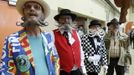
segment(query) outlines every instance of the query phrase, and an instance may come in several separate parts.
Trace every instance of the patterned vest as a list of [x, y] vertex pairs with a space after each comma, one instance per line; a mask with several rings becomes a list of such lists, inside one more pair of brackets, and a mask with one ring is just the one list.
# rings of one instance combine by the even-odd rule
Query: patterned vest
[[72, 69], [75, 64], [79, 69], [80, 67], [80, 60], [81, 62], [80, 57], [80, 42], [77, 35], [76, 31], [74, 31], [72, 32], [72, 36], [75, 40], [75, 42], [71, 45], [69, 45], [66, 38], [65, 39], [65, 35], [64, 37], [60, 32], [61, 31], [55, 30], [54, 31], [55, 39], [55, 43], [60, 59], [60, 63], [61, 69], [62, 69], [67, 72], [69, 73]]

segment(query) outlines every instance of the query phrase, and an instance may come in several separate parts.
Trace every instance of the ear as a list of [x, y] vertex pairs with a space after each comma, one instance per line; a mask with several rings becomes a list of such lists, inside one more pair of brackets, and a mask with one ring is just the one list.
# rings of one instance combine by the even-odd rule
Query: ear
[[43, 21], [45, 20], [45, 16], [43, 12], [42, 13], [40, 18], [42, 22]]
[[23, 16], [22, 18], [21, 16], [21, 20], [24, 21], [27, 19]]

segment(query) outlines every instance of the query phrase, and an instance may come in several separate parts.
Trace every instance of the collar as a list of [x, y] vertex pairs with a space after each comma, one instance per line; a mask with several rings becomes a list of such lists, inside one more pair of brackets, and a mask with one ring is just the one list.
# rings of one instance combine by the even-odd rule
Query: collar
[[69, 32], [68, 30], [68, 32], [64, 30], [59, 29], [58, 28], [56, 32], [58, 32], [59, 31], [62, 35], [64, 32], [70, 33], [74, 32], [72, 31], [76, 29], [73, 29]]

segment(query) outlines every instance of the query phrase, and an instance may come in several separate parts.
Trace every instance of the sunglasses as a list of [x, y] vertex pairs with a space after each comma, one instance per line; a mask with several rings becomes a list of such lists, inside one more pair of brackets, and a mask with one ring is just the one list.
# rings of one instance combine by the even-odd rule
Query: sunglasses
[[35, 3], [28, 3], [26, 4], [25, 4], [23, 8], [26, 9], [30, 9], [34, 8], [36, 10], [42, 10], [42, 8], [39, 4]]

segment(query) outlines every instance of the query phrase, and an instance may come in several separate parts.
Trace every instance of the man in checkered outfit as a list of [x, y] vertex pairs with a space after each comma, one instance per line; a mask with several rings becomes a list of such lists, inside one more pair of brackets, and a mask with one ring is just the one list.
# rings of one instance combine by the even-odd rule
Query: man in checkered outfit
[[93, 20], [90, 22], [89, 29], [89, 34], [86, 34], [81, 37], [82, 45], [85, 57], [85, 58], [84, 62], [86, 67], [87, 73], [89, 75], [98, 75], [99, 72], [100, 74], [101, 66], [104, 66], [104, 71], [106, 74], [107, 68], [107, 57], [106, 50], [103, 39], [105, 33], [103, 29], [102, 30], [101, 25], [98, 20]]

